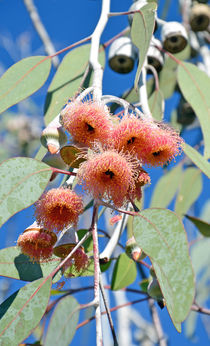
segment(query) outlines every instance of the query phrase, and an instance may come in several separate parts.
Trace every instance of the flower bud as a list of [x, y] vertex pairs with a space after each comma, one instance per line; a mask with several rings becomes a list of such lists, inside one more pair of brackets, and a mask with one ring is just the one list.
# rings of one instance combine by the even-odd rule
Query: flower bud
[[188, 42], [188, 38], [187, 33], [185, 28], [181, 23], [175, 22], [167, 22], [163, 25], [162, 29], [161, 34], [163, 46], [164, 49], [173, 54], [181, 52], [186, 47]]
[[158, 281], [154, 276], [152, 280], [149, 284], [147, 288], [147, 293], [153, 298], [158, 301], [162, 300], [163, 298], [162, 291], [161, 293], [160, 287]]
[[197, 3], [199, 4], [194, 4], [194, 5], [191, 9], [189, 20], [190, 25], [192, 30], [195, 32], [201, 31], [205, 31], [208, 27], [210, 22], [210, 9], [208, 5], [204, 4], [201, 4]]
[[126, 254], [135, 261], [137, 261], [141, 260], [146, 257], [146, 256], [136, 242], [134, 237], [132, 237], [128, 239], [126, 243]]
[[182, 97], [178, 106], [177, 121], [179, 123], [185, 126], [192, 124], [196, 117], [195, 113], [190, 104], [183, 98]]
[[[148, 64], [153, 66], [156, 70], [158, 72], [160, 72], [162, 68], [164, 63], [164, 59], [162, 54], [160, 50], [156, 47], [158, 47], [162, 48], [162, 45], [160, 41], [154, 38], [152, 38], [148, 51], [147, 56], [148, 60]], [[150, 73], [151, 72], [148, 68], [148, 72]]]
[[57, 237], [53, 232], [45, 230], [45, 229], [39, 226], [38, 226], [37, 222], [35, 222], [30, 226], [20, 235], [18, 239], [17, 244], [20, 248], [22, 253], [28, 255], [32, 260], [39, 261], [42, 259], [47, 259], [51, 257], [53, 253], [53, 245], [56, 243]]
[[43, 131], [41, 137], [41, 141], [42, 145], [48, 149], [51, 154], [56, 154], [60, 148], [60, 146], [66, 143], [67, 141], [67, 137], [65, 133], [62, 128], [62, 127], [51, 126], [47, 126]]
[[[61, 233], [59, 238], [57, 242], [54, 247], [53, 251], [54, 255], [55, 255], [63, 259], [67, 257], [70, 252], [71, 252], [78, 242], [78, 238], [76, 230], [72, 227], [71, 227], [61, 232]], [[63, 271], [67, 270], [66, 269], [74, 264], [75, 268], [78, 272], [82, 269], [86, 268], [89, 262], [88, 257], [84, 251], [84, 249], [81, 245], [74, 253], [64, 266]]]
[[131, 39], [128, 37], [120, 37], [114, 41], [110, 47], [109, 52], [109, 62], [110, 68], [116, 72], [124, 74], [132, 71], [134, 66], [135, 59], [137, 58], [137, 50], [132, 43]]

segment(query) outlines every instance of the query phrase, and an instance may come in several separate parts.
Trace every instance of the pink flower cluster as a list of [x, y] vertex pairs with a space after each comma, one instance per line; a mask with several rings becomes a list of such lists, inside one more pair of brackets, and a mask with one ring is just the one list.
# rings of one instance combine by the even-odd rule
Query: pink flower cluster
[[[79, 167], [77, 177], [77, 182], [82, 185], [84, 190], [90, 194], [95, 199], [108, 201], [116, 207], [120, 207], [126, 203], [141, 199], [141, 189], [143, 185], [150, 183], [150, 176], [141, 166], [145, 164], [149, 166], [162, 166], [175, 158], [181, 150], [182, 140], [174, 130], [164, 124], [149, 120], [140, 119], [134, 114], [129, 114], [116, 123], [105, 105], [92, 101], [83, 102], [75, 100], [67, 105], [61, 112], [61, 120], [63, 128], [70, 134], [76, 146], [82, 147], [82, 162]], [[52, 248], [54, 244], [53, 231], [58, 232], [70, 225], [76, 226], [79, 216], [83, 211], [83, 205], [82, 198], [68, 188], [61, 188], [52, 189], [42, 195], [40, 199], [35, 203], [35, 214], [39, 229], [24, 233], [18, 238], [18, 244], [24, 253], [28, 254], [36, 260], [49, 257], [52, 253]], [[87, 265], [87, 258], [84, 251], [78, 250], [74, 257], [75, 266], [79, 270]]]

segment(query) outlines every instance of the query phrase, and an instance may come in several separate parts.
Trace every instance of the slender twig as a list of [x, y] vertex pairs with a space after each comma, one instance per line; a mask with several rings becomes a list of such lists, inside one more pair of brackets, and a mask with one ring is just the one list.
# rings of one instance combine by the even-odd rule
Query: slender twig
[[[110, 312], [112, 312], [124, 307], [133, 305], [141, 302], [146, 301], [150, 298], [148, 297], [147, 297], [133, 301], [122, 304], [114, 307], [110, 309]], [[77, 325], [77, 329], [78, 329], [83, 326], [87, 324], [96, 318], [96, 315], [84, 321]], [[101, 314], [101, 315], [105, 315], [106, 313], [106, 311], [103, 311]]]
[[210, 309], [205, 308], [200, 306], [196, 303], [195, 303], [191, 306], [191, 310], [197, 312], [198, 312], [202, 314], [210, 315]]
[[109, 40], [107, 41], [103, 44], [104, 48], [108, 47], [113, 41], [129, 32], [130, 28], [129, 26], [128, 26], [119, 33], [113, 37]]
[[115, 331], [114, 326], [111, 315], [107, 300], [103, 284], [101, 273], [100, 274], [100, 287], [101, 293], [103, 300], [106, 311], [106, 312], [108, 319], [112, 334], [114, 342], [114, 345], [117, 346], [118, 346], [118, 343]]
[[145, 66], [147, 70], [148, 69], [151, 70], [154, 77], [155, 83], [155, 90], [159, 90], [159, 80], [157, 70], [151, 65], [149, 64]]
[[[23, 0], [23, 1], [28, 12], [35, 29], [37, 32], [42, 42], [43, 42], [46, 54], [50, 56], [56, 53], [56, 51], [53, 45], [46, 29], [42, 22], [37, 9], [34, 4], [33, 0]], [[59, 64], [59, 59], [56, 55], [52, 60], [52, 62], [55, 68], [57, 68]]]
[[112, 235], [107, 244], [104, 250], [100, 255], [100, 259], [106, 261], [104, 262], [108, 262], [119, 241], [119, 239], [123, 230], [126, 225], [128, 217], [129, 216], [124, 214], [122, 218], [118, 223], [114, 230]]
[[162, 329], [161, 323], [159, 318], [155, 304], [153, 299], [150, 298], [148, 301], [149, 306], [153, 322], [157, 335], [158, 340], [157, 341], [158, 345], [161, 346], [166, 346], [167, 344], [166, 339], [164, 335], [164, 333]]
[[147, 61], [146, 61], [143, 66], [142, 69], [139, 81], [139, 97], [142, 107], [141, 105], [144, 114], [146, 118], [152, 119], [152, 115], [149, 107], [147, 94], [146, 83], [146, 70], [145, 66], [147, 65]]
[[139, 213], [125, 210], [123, 209], [117, 208], [110, 204], [111, 203], [106, 203], [105, 201], [99, 200], [98, 201], [99, 204], [109, 208], [113, 210], [118, 211], [120, 213], [126, 214], [132, 216], [139, 216]]
[[103, 69], [98, 59], [99, 53], [100, 38], [108, 20], [108, 16], [110, 9], [110, 0], [103, 0], [102, 2], [102, 6], [101, 15], [98, 22], [96, 27], [92, 35], [91, 41], [91, 45], [89, 61], [90, 64], [93, 69], [93, 84], [92, 84], [94, 88], [93, 94], [93, 98], [96, 100], [100, 100], [102, 95], [102, 87]]
[[102, 329], [101, 318], [100, 299], [100, 295], [99, 282], [100, 274], [99, 253], [98, 243], [97, 224], [98, 210], [98, 206], [96, 203], [93, 208], [92, 224], [91, 227], [93, 242], [94, 265], [94, 298], [95, 306], [96, 326], [96, 344], [97, 346], [101, 346], [103, 344], [102, 337]]
[[75, 172], [71, 172], [63, 170], [53, 167], [51, 167], [53, 173], [59, 173], [71, 176], [74, 176], [74, 178], [77, 174]]

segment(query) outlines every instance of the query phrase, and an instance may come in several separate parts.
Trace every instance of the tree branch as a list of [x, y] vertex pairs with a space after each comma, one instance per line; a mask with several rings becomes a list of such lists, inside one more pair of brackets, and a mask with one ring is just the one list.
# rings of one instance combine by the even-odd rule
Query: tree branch
[[[28, 12], [35, 29], [44, 45], [45, 50], [46, 54], [50, 56], [56, 53], [56, 51], [47, 32], [47, 31], [44, 26], [39, 15], [38, 11], [33, 2], [33, 0], [23, 0], [23, 1]], [[56, 56], [52, 58], [52, 62], [55, 68], [57, 68], [59, 64], [59, 58]]]

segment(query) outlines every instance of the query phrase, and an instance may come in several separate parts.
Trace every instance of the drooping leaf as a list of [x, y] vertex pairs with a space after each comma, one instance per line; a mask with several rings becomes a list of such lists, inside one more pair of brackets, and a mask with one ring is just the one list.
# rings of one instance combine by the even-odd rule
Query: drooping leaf
[[192, 222], [193, 222], [202, 235], [206, 237], [210, 237], [210, 224], [198, 218], [187, 215], [184, 215]]
[[0, 276], [3, 276], [20, 280], [27, 281], [33, 281], [46, 276], [50, 274], [56, 267], [60, 262], [60, 258], [53, 256], [51, 260], [46, 261], [42, 261], [41, 263], [34, 262], [27, 256], [21, 253], [20, 249], [15, 246], [0, 250]]
[[122, 253], [118, 258], [115, 264], [112, 277], [111, 288], [113, 290], [118, 290], [123, 288], [131, 284], [136, 278], [137, 273], [136, 266], [135, 262], [124, 253]]
[[13, 215], [19, 211], [26, 208], [34, 203], [41, 195], [46, 187], [48, 183], [52, 173], [51, 168], [47, 165], [34, 159], [28, 158], [18, 157], [20, 158], [15, 158], [4, 161], [0, 166], [0, 226], [5, 222]]
[[[45, 117], [45, 125], [49, 124], [60, 112], [62, 108], [69, 99], [74, 96], [78, 89], [81, 85], [84, 73], [87, 66], [89, 57], [90, 49], [90, 45], [86, 44], [76, 48], [66, 54], [61, 63], [49, 87], [45, 103], [45, 111], [44, 109]], [[101, 51], [100, 57], [104, 57], [104, 50]]]
[[195, 112], [200, 122], [204, 138], [205, 148], [204, 155], [205, 159], [210, 158], [210, 138], [209, 134], [210, 122], [210, 100], [209, 96], [210, 84], [210, 79], [205, 72], [201, 71], [198, 67], [190, 63], [182, 62], [178, 68], [178, 75], [177, 75], [179, 86], [182, 92], [184, 97], [191, 106]]
[[0, 79], [0, 113], [1, 113], [13, 105], [19, 102], [32, 94], [40, 88], [45, 82], [49, 74], [51, 67], [51, 59], [43, 56], [35, 56], [27, 58], [21, 60], [9, 68]]
[[189, 145], [185, 143], [184, 148], [185, 149], [183, 149], [185, 153], [200, 170], [209, 178], [210, 178], [210, 164], [202, 155]]
[[155, 90], [152, 94], [148, 100], [150, 109], [154, 119], [158, 121], [160, 121], [163, 119], [164, 109], [164, 102], [163, 95], [160, 89], [159, 90]]
[[0, 316], [1, 320], [0, 327], [0, 335], [1, 345], [4, 346], [12, 345], [15, 346], [25, 339], [38, 324], [42, 317], [45, 312], [49, 299], [50, 295], [50, 291], [52, 282], [50, 277], [48, 280], [42, 278], [26, 285], [18, 291], [13, 294], [5, 301], [0, 305]]
[[155, 13], [157, 6], [155, 3], [151, 3], [142, 7], [139, 12], [135, 13], [133, 18], [131, 30], [131, 38], [133, 43], [139, 50], [139, 62], [137, 71], [134, 84], [136, 90], [137, 89], [140, 75], [143, 64], [149, 47], [152, 35], [154, 30], [155, 20]]
[[171, 97], [174, 92], [177, 78], [176, 73], [177, 64], [171, 59], [166, 57], [163, 68], [160, 73], [159, 76], [159, 86], [161, 91], [162, 91], [164, 99], [169, 99], [167, 98]]
[[160, 178], [157, 183], [154, 190], [151, 202], [150, 207], [155, 207], [166, 208], [169, 204], [175, 195], [178, 188], [182, 173], [182, 169], [181, 165], [177, 165], [172, 169]]
[[158, 280], [163, 296], [164, 296], [169, 313], [176, 328], [180, 329], [179, 323], [181, 323], [186, 317], [190, 309], [194, 296], [194, 276], [188, 250], [188, 245], [186, 236], [183, 225], [181, 221], [176, 214], [166, 209], [146, 209], [139, 214], [141, 215], [134, 218], [134, 235], [137, 243], [150, 258]]
[[51, 318], [46, 337], [44, 345], [47, 346], [57, 345], [62, 346], [68, 346], [73, 338], [76, 331], [76, 327], [79, 319], [79, 305], [75, 298], [70, 296], [67, 296], [60, 301], [57, 305], [53, 314]]
[[190, 167], [185, 170], [183, 174], [182, 179], [180, 182], [179, 192], [178, 192], [175, 204], [175, 212], [179, 215], [183, 217], [187, 212], [191, 205], [196, 201], [202, 190], [202, 179], [200, 170], [196, 168]]
[[41, 161], [47, 152], [48, 151], [46, 147], [45, 149], [45, 147], [41, 145], [37, 153], [34, 158]]

